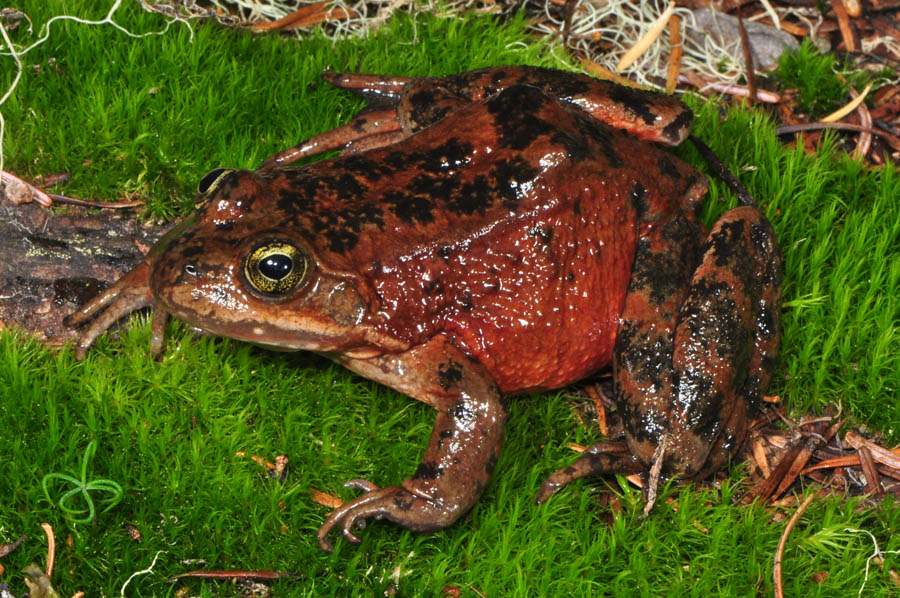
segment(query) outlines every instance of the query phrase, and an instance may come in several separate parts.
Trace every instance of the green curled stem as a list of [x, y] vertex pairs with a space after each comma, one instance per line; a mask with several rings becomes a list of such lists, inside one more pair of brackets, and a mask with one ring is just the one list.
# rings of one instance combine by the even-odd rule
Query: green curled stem
[[[102, 501], [107, 505], [100, 513], [105, 513], [121, 502], [124, 493], [120, 485], [112, 480], [102, 479], [87, 481], [88, 465], [96, 450], [95, 444], [92, 440], [85, 450], [82, 460], [80, 480], [68, 475], [60, 473], [51, 473], [44, 476], [42, 480], [42, 487], [46, 498], [52, 504], [56, 504], [73, 523], [89, 523], [94, 521], [98, 515], [90, 492], [110, 493], [111, 497]], [[52, 480], [60, 480], [75, 485], [73, 489], [67, 491], [56, 501], [51, 497], [49, 487]], [[80, 496], [88, 508], [79, 508], [71, 503]]]

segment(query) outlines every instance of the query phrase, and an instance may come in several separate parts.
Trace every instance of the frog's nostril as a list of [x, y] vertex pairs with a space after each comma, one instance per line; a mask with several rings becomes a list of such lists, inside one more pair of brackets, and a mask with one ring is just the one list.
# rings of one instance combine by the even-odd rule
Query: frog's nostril
[[186, 274], [192, 277], [199, 277], [199, 270], [195, 264], [190, 263], [183, 266], [183, 270]]

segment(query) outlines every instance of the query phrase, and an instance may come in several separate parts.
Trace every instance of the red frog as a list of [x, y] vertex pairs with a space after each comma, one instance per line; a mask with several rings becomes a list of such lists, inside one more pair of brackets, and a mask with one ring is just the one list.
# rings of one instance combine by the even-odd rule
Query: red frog
[[[418, 469], [405, 482], [381, 488], [361, 479], [347, 483], [364, 494], [333, 511], [317, 534], [321, 547], [330, 552], [329, 532], [337, 527], [350, 542], [360, 542], [353, 530], [367, 519], [387, 519], [409, 530], [428, 533], [451, 525], [475, 504], [494, 470], [505, 433], [504, 397], [562, 387], [612, 365], [616, 400], [626, 431], [628, 451], [606, 452], [598, 444], [570, 466], [552, 475], [539, 493], [539, 501], [576, 477], [657, 468], [662, 476], [700, 479], [722, 466], [745, 438], [748, 416], [769, 384], [778, 348], [782, 257], [771, 225], [754, 205], [728, 211], [706, 235], [694, 216], [708, 185], [701, 174], [658, 146], [679, 144], [688, 134], [693, 114], [676, 99], [556, 70], [498, 66], [439, 79], [327, 74], [326, 80], [365, 95], [373, 106], [347, 125], [315, 137], [268, 160], [257, 171], [216, 169], [200, 180], [198, 209], [156, 244], [141, 264], [71, 317], [73, 326], [93, 320], [80, 337], [79, 357], [117, 318], [148, 305], [209, 332], [277, 349], [317, 351], [359, 374], [427, 403], [437, 411], [434, 430]], [[342, 148], [341, 156], [290, 169], [286, 163], [333, 148]], [[153, 352], [161, 350], [165, 317], [154, 318]]]

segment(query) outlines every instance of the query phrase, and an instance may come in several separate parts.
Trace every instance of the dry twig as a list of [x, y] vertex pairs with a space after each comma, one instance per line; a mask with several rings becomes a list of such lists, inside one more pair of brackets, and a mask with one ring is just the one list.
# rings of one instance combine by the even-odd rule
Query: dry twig
[[747, 80], [748, 98], [748, 102], [752, 105], [756, 103], [757, 95], [756, 89], [757, 89], [754, 65], [751, 47], [742, 16], [742, 8], [738, 8], [738, 25], [745, 65], [745, 69]]
[[48, 543], [47, 556], [46, 575], [48, 579], [52, 577], [55, 561], [55, 538], [52, 526], [47, 523], [42, 523], [41, 526], [47, 537]]
[[782, 562], [784, 550], [788, 536], [812, 501], [817, 494], [811, 493], [798, 508], [787, 524], [782, 535], [776, 550], [773, 574], [774, 580], [774, 594], [776, 598], [783, 598], [782, 577]]

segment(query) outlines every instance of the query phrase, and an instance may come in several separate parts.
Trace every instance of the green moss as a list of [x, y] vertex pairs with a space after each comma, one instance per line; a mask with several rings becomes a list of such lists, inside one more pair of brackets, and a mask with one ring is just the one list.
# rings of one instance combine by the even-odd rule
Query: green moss
[[801, 113], [811, 115], [815, 118], [824, 116], [850, 101], [847, 87], [852, 87], [861, 92], [866, 85], [880, 79], [883, 83], [891, 74], [888, 68], [879, 73], [856, 68], [848, 62], [842, 62], [833, 54], [822, 54], [810, 40], [804, 40], [797, 52], [784, 52], [777, 68], [771, 75], [783, 89], [796, 89], [797, 110]]

